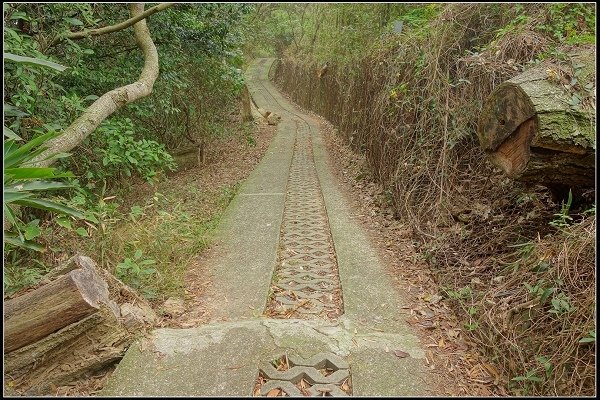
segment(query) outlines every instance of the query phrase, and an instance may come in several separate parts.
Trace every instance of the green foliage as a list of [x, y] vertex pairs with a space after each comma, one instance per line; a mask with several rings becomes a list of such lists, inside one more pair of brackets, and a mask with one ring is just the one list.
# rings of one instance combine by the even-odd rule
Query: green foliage
[[579, 343], [595, 343], [596, 341], [596, 335], [595, 330], [592, 330], [588, 332], [588, 336], [586, 336], [579, 340]]
[[154, 259], [142, 258], [143, 252], [140, 250], [136, 250], [132, 258], [127, 258], [116, 266], [116, 273], [117, 277], [130, 286], [137, 289], [143, 284], [144, 280], [151, 279], [153, 275], [157, 273], [157, 269], [151, 266], [157, 263]]
[[527, 283], [523, 283], [526, 288], [527, 288], [529, 292], [537, 298], [539, 298], [539, 303], [543, 306], [549, 297], [554, 291], [555, 289], [551, 287], [549, 288], [544, 288], [543, 286], [545, 283], [543, 279], [539, 281], [533, 286], [532, 286]]
[[503, 27], [497, 30], [496, 35], [496, 40], [499, 39], [509, 33], [513, 33], [516, 31], [522, 30], [526, 25], [530, 23], [531, 17], [523, 12], [525, 8], [520, 4], [516, 4], [514, 11], [516, 15], [510, 22]]
[[561, 292], [554, 296], [551, 302], [553, 308], [548, 313], [560, 314], [564, 313], [568, 313], [576, 310], [576, 307], [572, 306], [571, 302], [568, 296]]
[[72, 173], [57, 173], [55, 168], [32, 167], [29, 165], [32, 159], [45, 150], [44, 144], [51, 138], [57, 136], [53, 131], [35, 138], [21, 146], [17, 145], [14, 139], [4, 140], [4, 174], [3, 209], [5, 218], [9, 221], [15, 231], [4, 231], [4, 242], [14, 246], [24, 247], [33, 250], [40, 251], [44, 248], [31, 240], [40, 234], [31, 224], [24, 224], [21, 218], [17, 215], [15, 206], [28, 207], [52, 212], [77, 218], [85, 218], [81, 212], [71, 207], [66, 206], [62, 201], [51, 198], [50, 195], [54, 190], [68, 188], [69, 184], [53, 181], [59, 178], [72, 176]]
[[33, 260], [29, 265], [24, 265], [24, 259], [20, 258], [16, 252], [5, 253], [3, 272], [3, 289], [5, 295], [10, 295], [24, 288], [29, 287], [38, 283], [48, 271], [48, 268], [37, 260]]
[[573, 219], [569, 214], [572, 201], [572, 193], [570, 189], [568, 198], [566, 203], [562, 203], [560, 213], [554, 214], [556, 218], [548, 223], [555, 227], [560, 229], [568, 227]]
[[[127, 216], [127, 223], [118, 223], [119, 214], [115, 213], [112, 220], [107, 216], [102, 220], [106, 234], [94, 237], [96, 249], [100, 247], [104, 266], [112, 269], [118, 262], [121, 266], [116, 271], [127, 282], [134, 286], [148, 298], [164, 299], [170, 296], [181, 296], [184, 286], [184, 278], [188, 262], [207, 246], [209, 235], [219, 222], [219, 218], [211, 219], [200, 213], [191, 204], [187, 210], [185, 205], [171, 189], [167, 195], [156, 193], [143, 205], [132, 206]], [[187, 186], [176, 189], [186, 193], [192, 189]], [[143, 262], [143, 260], [154, 260], [155, 262]], [[218, 208], [224, 210], [226, 204]], [[126, 257], [129, 261], [123, 261]]]
[[[154, 15], [146, 21], [159, 52], [160, 72], [152, 96], [123, 108], [107, 120], [74, 151], [71, 157], [60, 160], [57, 168], [33, 169], [25, 165], [15, 165], [5, 173], [5, 213], [17, 222], [15, 235], [5, 235], [5, 242], [18, 242], [31, 248], [42, 249], [34, 241], [49, 243], [48, 227], [53, 225], [86, 239], [84, 245], [99, 243], [101, 264], [107, 266], [107, 247], [118, 221], [129, 218], [137, 222], [145, 217], [145, 211], [134, 208], [128, 216], [118, 210], [119, 202], [107, 194], [138, 178], [153, 182], [164, 172], [175, 169], [175, 163], [167, 150], [183, 145], [189, 140], [203, 141], [228, 134], [226, 127], [231, 118], [230, 111], [237, 108], [237, 97], [243, 84], [240, 20], [255, 6], [244, 4], [180, 4]], [[102, 36], [74, 41], [67, 38], [54, 45], [54, 39], [66, 33], [116, 24], [131, 17], [127, 5], [94, 3], [14, 3], [4, 6], [5, 112], [5, 150], [22, 151], [40, 137], [49, 138], [68, 127], [95, 100], [108, 91], [137, 80], [143, 65], [143, 57], [129, 29]], [[48, 213], [18, 216], [6, 212], [8, 204], [34, 206], [53, 213], [71, 212], [48, 222]], [[28, 253], [20, 252], [13, 265], [11, 288], [21, 285], [14, 280], [32, 281], [16, 271], [29, 259]], [[66, 206], [46, 197], [55, 191], [70, 189], [71, 199]], [[97, 225], [79, 223], [71, 216], [83, 217]], [[76, 177], [59, 173], [60, 168], [73, 171]], [[59, 177], [71, 178], [67, 183], [56, 182]], [[131, 262], [138, 262], [135, 257], [129, 257]], [[20, 148], [15, 143], [25, 141]], [[223, 203], [230, 195], [224, 194]], [[133, 267], [122, 271], [135, 271]]]
[[456, 291], [446, 288], [445, 291], [446, 293], [449, 298], [457, 300], [467, 299], [472, 297], [472, 289], [468, 286], [466, 286]]
[[2, 57], [6, 60], [9, 60], [14, 62], [24, 64], [38, 66], [43, 66], [52, 68], [60, 72], [65, 71], [66, 67], [56, 63], [38, 58], [34, 57], [26, 57], [20, 56], [10, 53], [4, 53]]
[[539, 30], [550, 35], [559, 42], [572, 45], [587, 44], [595, 44], [596, 18], [596, 13], [595, 6], [590, 3], [554, 3], [548, 6], [548, 14], [545, 23], [538, 26]]
[[172, 170], [176, 167], [172, 156], [166, 151], [164, 146], [153, 140], [141, 139], [136, 139], [134, 133], [134, 126], [130, 118], [118, 119], [112, 118], [104, 121], [84, 144], [99, 149], [96, 153], [84, 157], [83, 169], [88, 171], [85, 178], [91, 181], [122, 180], [134, 173], [150, 182], [154, 179], [159, 171]]
[[436, 18], [441, 10], [440, 4], [431, 4], [420, 6], [414, 6], [408, 9], [408, 11], [400, 16], [400, 20], [404, 21], [412, 30], [411, 33], [417, 36], [422, 36], [429, 31], [429, 22]]
[[437, 4], [421, 5], [399, 4], [342, 4], [262, 4], [255, 6], [253, 12], [248, 15], [243, 28], [246, 38], [245, 53], [254, 56], [281, 56], [285, 54], [294, 54], [305, 63], [333, 61], [337, 64], [346, 66], [358, 60], [372, 49], [380, 44], [381, 38], [391, 33], [394, 20], [404, 21], [407, 31], [427, 32], [428, 24], [442, 8]]

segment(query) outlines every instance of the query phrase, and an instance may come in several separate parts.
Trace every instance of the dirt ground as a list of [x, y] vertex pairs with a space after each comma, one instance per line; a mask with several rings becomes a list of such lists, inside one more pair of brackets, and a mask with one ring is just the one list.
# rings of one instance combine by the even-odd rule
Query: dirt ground
[[368, 233], [373, 246], [377, 250], [389, 269], [389, 274], [393, 279], [399, 291], [404, 293], [409, 302], [406, 306], [411, 315], [406, 321], [413, 327], [426, 351], [426, 363], [438, 378], [437, 388], [431, 391], [433, 396], [481, 396], [508, 395], [504, 387], [498, 386], [499, 374], [491, 364], [484, 359], [469, 341], [465, 330], [444, 300], [427, 264], [420, 260], [414, 249], [411, 227], [395, 219], [391, 204], [386, 198], [383, 188], [375, 182], [367, 167], [365, 159], [354, 153], [335, 132], [335, 128], [324, 119], [312, 114], [321, 121], [321, 127], [330, 158], [329, 165], [364, 228]]

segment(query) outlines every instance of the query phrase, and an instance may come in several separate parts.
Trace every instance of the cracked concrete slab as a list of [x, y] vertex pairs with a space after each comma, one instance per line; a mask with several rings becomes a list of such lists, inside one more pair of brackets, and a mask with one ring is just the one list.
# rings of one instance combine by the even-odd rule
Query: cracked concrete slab
[[[308, 359], [318, 353], [330, 352], [344, 358], [349, 363], [355, 395], [373, 396], [394, 395], [422, 395], [416, 375], [420, 372], [415, 367], [415, 360], [423, 357], [415, 343], [408, 343], [404, 335], [384, 334], [378, 332], [359, 334], [347, 330], [344, 324], [324, 321], [256, 319], [255, 320], [220, 323], [189, 329], [158, 329], [153, 332], [152, 337], [134, 344], [128, 351], [105, 388], [100, 392], [101, 396], [251, 396], [260, 364], [279, 358], [283, 354], [293, 355]], [[410, 358], [400, 359], [392, 352], [399, 347], [410, 354]]]

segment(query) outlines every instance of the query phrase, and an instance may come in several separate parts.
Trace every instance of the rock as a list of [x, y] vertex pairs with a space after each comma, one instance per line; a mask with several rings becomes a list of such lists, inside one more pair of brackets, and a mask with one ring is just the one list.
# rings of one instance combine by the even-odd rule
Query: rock
[[183, 299], [179, 298], [174, 298], [172, 297], [167, 299], [163, 305], [162, 309], [162, 313], [169, 316], [173, 317], [181, 315], [185, 312], [185, 303]]

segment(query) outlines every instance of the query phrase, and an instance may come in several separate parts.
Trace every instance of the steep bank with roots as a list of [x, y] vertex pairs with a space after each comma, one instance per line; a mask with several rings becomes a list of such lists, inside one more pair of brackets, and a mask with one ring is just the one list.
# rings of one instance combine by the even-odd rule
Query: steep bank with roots
[[575, 67], [566, 54], [573, 46], [557, 47], [551, 31], [540, 31], [539, 26], [551, 26], [554, 20], [549, 5], [529, 4], [518, 15], [510, 11], [509, 5], [451, 4], [443, 7], [426, 27], [384, 39], [356, 65], [337, 65], [329, 62], [327, 73], [320, 77], [321, 64], [313, 60], [284, 57], [273, 72], [276, 83], [300, 105], [325, 117], [337, 127], [341, 136], [358, 152], [364, 153], [374, 174], [393, 202], [396, 216], [413, 229], [414, 238], [420, 243], [420, 252], [437, 274], [444, 296], [468, 322], [465, 329], [495, 363], [502, 375], [502, 382], [517, 395], [593, 395], [595, 370], [595, 207], [590, 208], [595, 193], [587, 192], [576, 206], [555, 204], [544, 187], [527, 187], [506, 178], [486, 159], [475, 134], [482, 103], [496, 86], [544, 58], [551, 58], [572, 72]]

